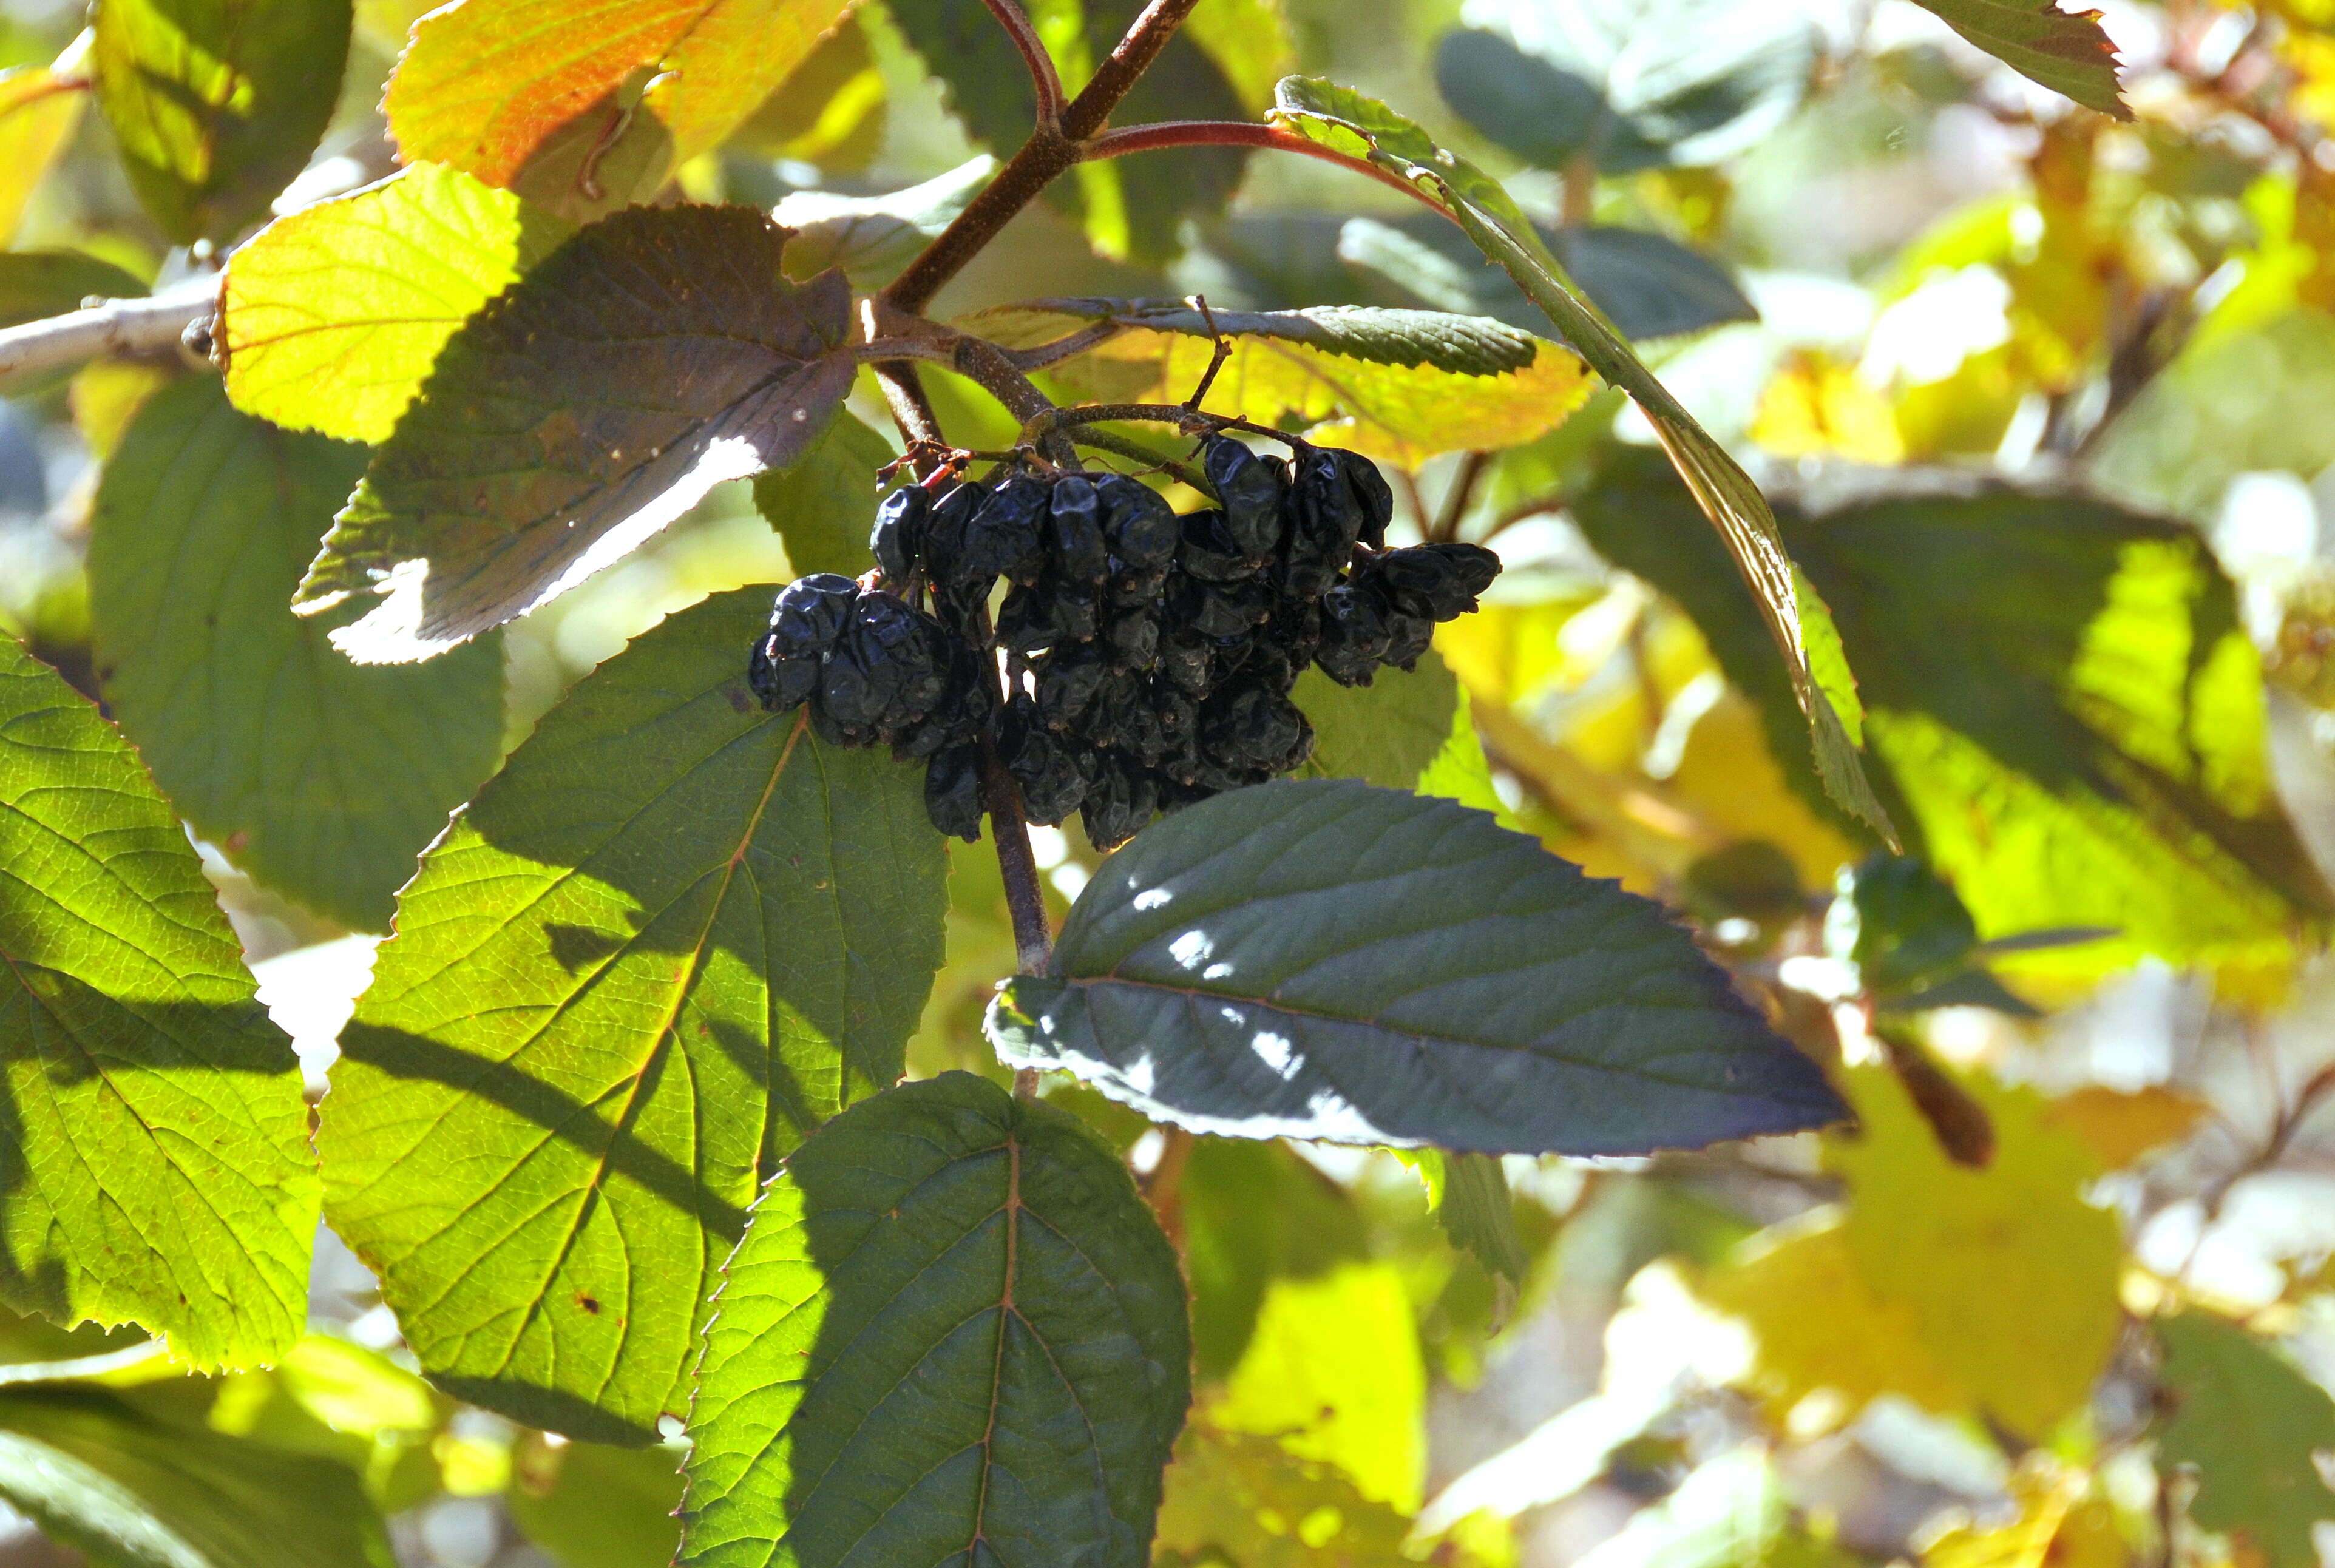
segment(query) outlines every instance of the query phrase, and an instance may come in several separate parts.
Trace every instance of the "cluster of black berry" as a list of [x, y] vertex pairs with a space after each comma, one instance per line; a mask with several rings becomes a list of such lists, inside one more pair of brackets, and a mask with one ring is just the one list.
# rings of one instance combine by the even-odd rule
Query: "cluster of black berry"
[[[871, 540], [882, 588], [821, 573], [787, 586], [752, 656], [749, 679], [767, 709], [803, 705], [823, 738], [852, 746], [884, 740], [903, 759], [927, 760], [926, 808], [943, 832], [978, 838], [984, 736], [1019, 787], [1029, 819], [1055, 825], [1076, 810], [1098, 847], [1122, 842], [1160, 811], [1292, 771], [1312, 753], [1313, 731], [1289, 694], [1309, 662], [1343, 685], [1366, 685], [1381, 664], [1410, 670], [1429, 644], [1434, 624], [1469, 611], [1500, 569], [1497, 557], [1478, 546], [1446, 544], [1384, 549], [1392, 497], [1374, 464], [1352, 452], [1298, 444], [1288, 464], [1219, 434], [1207, 440], [1204, 468], [1221, 505], [1179, 517], [1154, 490], [1127, 476], [1011, 468], [938, 493], [908, 484], [882, 501]], [[989, 600], [1000, 577], [1010, 585], [992, 624]]]

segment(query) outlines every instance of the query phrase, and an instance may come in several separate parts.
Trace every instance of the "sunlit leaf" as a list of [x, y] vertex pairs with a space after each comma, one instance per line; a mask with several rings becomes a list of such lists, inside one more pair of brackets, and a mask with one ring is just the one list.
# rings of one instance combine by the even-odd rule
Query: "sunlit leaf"
[[532, 1424], [599, 1440], [642, 1441], [679, 1408], [716, 1266], [739, 1236], [757, 1181], [821, 1119], [896, 1078], [939, 953], [945, 860], [924, 812], [921, 772], [878, 751], [828, 748], [793, 715], [766, 715], [745, 689], [744, 652], [768, 615], [768, 592], [745, 589], [669, 619], [574, 688], [428, 856], [343, 1043], [321, 1131], [334, 1228], [374, 1267], [421, 1367], [452, 1392]]
[[2119, 94], [2115, 48], [2101, 24], [2099, 11], [2064, 11], [2055, 0], [1916, 0], [1972, 44], [2003, 61], [2030, 79], [2087, 106], [2127, 121], [2133, 117]]
[[2318, 1561], [2314, 1527], [2335, 1519], [2335, 1495], [2312, 1456], [2335, 1447], [2335, 1401], [2289, 1360], [2234, 1324], [2194, 1310], [2156, 1324], [2165, 1352], [2162, 1377], [2173, 1408], [2159, 1431], [2159, 1454], [2165, 1466], [2195, 1466], [2196, 1489], [2188, 1512], [2193, 1522], [2209, 1531], [2235, 1534], [2273, 1568], [2310, 1568]]
[[361, 663], [398, 662], [428, 656], [541, 604], [646, 540], [721, 482], [788, 464], [817, 437], [851, 385], [848, 285], [837, 272], [793, 287], [778, 274], [785, 233], [751, 208], [630, 209], [579, 233], [456, 333], [390, 441], [380, 450], [303, 582], [296, 607], [310, 615], [367, 591], [385, 601], [332, 640]]
[[1846, 811], [1889, 837], [1894, 832], [1861, 768], [1853, 737], [1861, 709], [1841, 663], [1826, 680], [1827, 648], [1837, 637], [1823, 602], [1806, 591], [1780, 542], [1774, 517], [1756, 485], [1644, 365], [1593, 305], [1583, 299], [1503, 187], [1481, 169], [1438, 147], [1421, 128], [1372, 98], [1318, 79], [1292, 77], [1278, 89], [1275, 120], [1284, 127], [1394, 174], [1448, 213], [1487, 257], [1500, 265], [1599, 375], [1631, 396], [1656, 430], [1671, 460], [1724, 542], [1784, 660], [1796, 700], [1808, 721], [1817, 770], [1827, 793]]
[[1773, 1034], [1656, 905], [1595, 881], [1477, 810], [1350, 780], [1280, 781], [1215, 798], [1156, 825], [1110, 858], [1080, 895], [1056, 947], [1054, 974], [1015, 978], [991, 1012], [990, 1035], [1011, 1062], [1070, 1070], [1146, 1114], [1204, 1131], [1502, 1152], [1633, 1153], [1823, 1125], [1840, 1112], [1816, 1066]]
[[286, 426], [373, 444], [387, 439], [458, 327], [574, 232], [572, 226], [448, 167], [421, 162], [373, 187], [282, 217], [233, 253], [227, 270], [217, 340], [229, 394], [238, 407]]
[[500, 760], [503, 678], [499, 640], [489, 638], [421, 668], [361, 668], [327, 644], [327, 624], [295, 617], [286, 604], [307, 558], [366, 461], [363, 449], [277, 429], [229, 407], [216, 377], [184, 380], [149, 401], [104, 471], [93, 518], [90, 567], [95, 653], [107, 702], [179, 811], [258, 881], [352, 928], [387, 931], [394, 891], [413, 875], [416, 857]]
[[995, 170], [998, 160], [985, 154], [920, 184], [877, 197], [847, 196], [823, 191], [797, 191], [781, 199], [772, 212], [776, 222], [795, 231], [782, 256], [788, 276], [802, 283], [830, 267], [840, 267], [856, 288], [877, 288], [890, 282], [929, 240], [954, 218]]
[[34, 191], [71, 140], [88, 94], [86, 85], [74, 79], [85, 64], [85, 51], [82, 59], [61, 59], [56, 68], [22, 66], [0, 73], [0, 246], [12, 241]]
[[2096, 1495], [2089, 1474], [2036, 1454], [2013, 1473], [2008, 1489], [2019, 1511], [2015, 1519], [1990, 1527], [1962, 1524], [1926, 1544], [1919, 1558], [1924, 1568], [2126, 1568], [2132, 1556], [2117, 1523], [2115, 1507], [2106, 1497]]
[[[1279, 313], [1217, 313], [1216, 326], [1230, 337], [1233, 350], [1203, 406], [1208, 411], [1273, 424], [1304, 423], [1310, 439], [1410, 468], [1439, 451], [1506, 447], [1534, 439], [1560, 422], [1587, 398], [1591, 386], [1579, 361], [1566, 350], [1493, 321], [1441, 313], [1332, 306]], [[1097, 401], [1184, 401], [1197, 385], [1213, 353], [1206, 316], [1186, 306], [1141, 307], [1129, 302], [1061, 300], [997, 308], [972, 317], [971, 328], [1010, 343], [1037, 343], [1068, 335], [1090, 321], [1109, 321], [1127, 328], [1096, 348], [1055, 368], [1054, 375]]]
[[0, 636], [0, 1058], [8, 1102], [3, 1164], [12, 1176], [0, 1236], [0, 1301], [63, 1323], [132, 1321], [168, 1337], [177, 1356], [199, 1367], [267, 1360], [287, 1349], [303, 1329], [318, 1190], [299, 1073], [287, 1040], [265, 1016], [234, 938], [181, 829], [130, 749], [93, 707], [12, 640]]
[[290, 1568], [392, 1568], [394, 1561], [383, 1526], [351, 1470], [327, 1460], [287, 1456], [257, 1442], [158, 1420], [108, 1395], [92, 1391], [25, 1390], [0, 1393], [0, 1495], [53, 1539], [120, 1568], [247, 1568], [262, 1563]]
[[95, 8], [92, 69], [96, 92], [132, 185], [158, 224], [175, 242], [228, 239], [257, 218], [307, 161], [336, 104], [352, 27], [350, 0], [109, 0]]
[[1070, 1117], [964, 1072], [899, 1086], [844, 1113], [794, 1153], [760, 1197], [746, 1239], [727, 1266], [693, 1408], [683, 1563], [697, 1568], [781, 1562], [810, 1568], [852, 1562], [1060, 1562], [1135, 1568], [1148, 1561], [1163, 1469], [1189, 1401], [1189, 1340], [1176, 1257], [1117, 1158]]
[[1348, 689], [1310, 668], [1301, 676], [1291, 697], [1315, 727], [1316, 746], [1301, 772], [1307, 777], [1350, 777], [1390, 789], [1417, 789], [1421, 773], [1434, 763], [1449, 741], [1458, 695], [1457, 683], [1439, 656], [1430, 649], [1413, 672], [1381, 671], [1370, 686]]
[[877, 471], [893, 462], [897, 455], [884, 437], [852, 413], [838, 412], [818, 445], [789, 468], [763, 474], [754, 483], [755, 505], [785, 543], [788, 563], [797, 576], [828, 571], [857, 578], [875, 565], [868, 539], [879, 483]]
[[462, 0], [432, 12], [418, 24], [385, 92], [383, 107], [403, 159], [450, 163], [496, 187], [523, 183], [524, 193], [579, 221], [654, 192], [680, 163], [717, 146], [776, 90], [846, 14], [849, 0]]
[[1203, 1137], [1196, 1140], [1187, 1160], [1179, 1194], [1185, 1271], [1190, 1285], [1196, 1370], [1202, 1379], [1218, 1379], [1232, 1370], [1248, 1345], [1268, 1288], [1276, 1277], [1315, 1277], [1343, 1262], [1367, 1259], [1370, 1241], [1362, 1216], [1348, 1193], [1282, 1142]]
[[1162, 1568], [1227, 1562], [1235, 1568], [1311, 1568], [1328, 1560], [1344, 1568], [1403, 1568], [1410, 1561], [1400, 1551], [1411, 1521], [1398, 1510], [1363, 1496], [1336, 1466], [1295, 1457], [1272, 1437], [1221, 1428], [1197, 1418], [1178, 1442], [1160, 1511], [1158, 1543]]

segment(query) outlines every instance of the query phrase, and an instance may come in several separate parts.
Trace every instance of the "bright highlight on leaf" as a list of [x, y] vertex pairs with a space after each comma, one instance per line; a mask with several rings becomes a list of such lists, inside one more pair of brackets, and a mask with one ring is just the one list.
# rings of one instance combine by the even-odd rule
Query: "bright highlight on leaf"
[[457, 328], [573, 233], [573, 226], [445, 166], [420, 162], [377, 186], [280, 218], [231, 255], [223, 288], [218, 340], [229, 394], [238, 408], [289, 427], [373, 444], [387, 439]]
[[94, 708], [14, 641], [0, 635], [0, 1067], [8, 1107], [0, 1147], [0, 1302], [62, 1322], [136, 1323], [168, 1339], [179, 1358], [199, 1368], [266, 1361], [300, 1336], [319, 1190], [298, 1070], [286, 1037], [263, 1014], [236, 943], [179, 825], [133, 753]]
[[1854, 689], [1824, 683], [1812, 667], [1830, 633], [1823, 604], [1800, 592], [1771, 512], [1756, 485], [1644, 365], [1594, 307], [1584, 300], [1505, 189], [1487, 174], [1436, 145], [1420, 127], [1377, 101], [1320, 79], [1291, 77], [1280, 84], [1274, 119], [1286, 129], [1395, 174], [1447, 212], [1487, 256], [1504, 268], [1595, 373], [1633, 398], [1654, 427], [1671, 460], [1726, 545], [1785, 661], [1796, 698], [1810, 727], [1817, 769], [1827, 793], [1846, 810], [1890, 839], [1894, 832], [1863, 772], [1852, 732], [1857, 715]]
[[1143, 1113], [1205, 1132], [1502, 1152], [1631, 1154], [1821, 1126], [1842, 1113], [1817, 1067], [1772, 1033], [1658, 906], [1595, 881], [1477, 810], [1348, 780], [1283, 781], [1215, 798], [1154, 827], [1112, 857], [1080, 895], [1056, 945], [1054, 975], [1017, 977], [991, 1010], [990, 1038], [1014, 1065], [1068, 1069]]
[[332, 641], [361, 663], [427, 657], [547, 601], [652, 537], [721, 482], [791, 463], [822, 431], [851, 384], [848, 287], [838, 272], [795, 288], [779, 275], [786, 232], [748, 208], [632, 208], [580, 233], [460, 329], [328, 535], [295, 605], [312, 615], [361, 591], [385, 601]]
[[413, 876], [416, 857], [500, 760], [503, 672], [499, 640], [490, 636], [421, 668], [358, 667], [326, 642], [328, 624], [296, 618], [286, 603], [317, 537], [363, 469], [363, 449], [278, 429], [230, 408], [215, 377], [170, 385], [144, 406], [107, 469], [96, 501], [91, 555], [94, 645], [107, 702], [180, 813], [258, 881], [356, 930], [387, 931], [395, 891]]
[[816, 1568], [864, 1562], [1065, 1563], [1137, 1568], [1147, 1562], [1164, 1467], [1189, 1401], [1189, 1340], [1177, 1260], [1116, 1157], [1067, 1115], [962, 1072], [899, 1086], [842, 1114], [794, 1153], [761, 1196], [745, 1239], [726, 1267], [692, 1414], [683, 1565]]
[[2003, 61], [2027, 77], [2080, 103], [2127, 121], [2133, 117], [2120, 96], [2115, 49], [2102, 26], [2099, 11], [2064, 11], [2056, 0], [1916, 0], [1972, 44]]
[[460, 1396], [536, 1425], [603, 1441], [644, 1441], [682, 1407], [715, 1268], [740, 1234], [756, 1186], [776, 1161], [840, 1107], [895, 1080], [939, 956], [945, 859], [924, 814], [920, 773], [877, 752], [828, 749], [791, 716], [763, 714], [746, 690], [741, 653], [767, 615], [768, 594], [750, 590], [712, 600], [649, 633], [577, 686], [461, 816], [400, 900], [399, 926], [343, 1040], [321, 1131], [334, 1228], [375, 1268], [422, 1368]]

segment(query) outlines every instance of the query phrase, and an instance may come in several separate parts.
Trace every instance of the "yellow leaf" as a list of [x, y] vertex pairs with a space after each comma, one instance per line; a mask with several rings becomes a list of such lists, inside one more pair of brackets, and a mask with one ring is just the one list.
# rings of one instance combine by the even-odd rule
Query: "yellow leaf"
[[1985, 1530], [1968, 1524], [1958, 1524], [1933, 1539], [1920, 1553], [1923, 1568], [2123, 1568], [2130, 1554], [2117, 1527], [2114, 1508], [2105, 1498], [2091, 1495], [2090, 1476], [2083, 1470], [2066, 1467], [2046, 1456], [2033, 1456], [2014, 1474], [2008, 1487], [2020, 1514], [2011, 1523]]
[[1425, 1462], [1423, 1416], [1425, 1375], [1409, 1302], [1399, 1270], [1390, 1263], [1355, 1262], [1313, 1279], [1275, 1279], [1266, 1293], [1250, 1344], [1230, 1377], [1213, 1418], [1228, 1430], [1277, 1437], [1291, 1455], [1337, 1466], [1364, 1497], [1414, 1514], [1421, 1500]]
[[1788, 355], [1763, 392], [1749, 431], [1750, 439], [1780, 458], [1837, 456], [1872, 464], [1891, 465], [1903, 460], [1905, 450], [1888, 402], [1859, 376], [1855, 367], [1838, 363], [1820, 351], [1800, 351]]
[[33, 192], [71, 139], [87, 95], [85, 84], [73, 81], [69, 73], [41, 67], [28, 66], [0, 73], [0, 247], [12, 241]]
[[2156, 1085], [2129, 1093], [2094, 1084], [2055, 1100], [2045, 1113], [2045, 1122], [2071, 1134], [2090, 1149], [2104, 1168], [2113, 1170], [2129, 1165], [2147, 1151], [2186, 1135], [2208, 1108], [2202, 1101]]

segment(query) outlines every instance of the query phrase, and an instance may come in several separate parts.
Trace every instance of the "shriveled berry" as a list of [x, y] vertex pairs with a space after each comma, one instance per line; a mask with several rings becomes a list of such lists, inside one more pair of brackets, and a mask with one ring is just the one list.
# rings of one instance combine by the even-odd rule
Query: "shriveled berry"
[[1055, 639], [1053, 607], [1050, 595], [1037, 586], [1018, 586], [1008, 591], [1000, 607], [993, 632], [999, 645], [1026, 657], [1051, 644]]
[[1233, 582], [1255, 576], [1258, 567], [1235, 538], [1222, 510], [1209, 509], [1183, 515], [1181, 521], [1182, 531], [1177, 552], [1177, 564], [1185, 575], [1206, 582]]
[[1262, 457], [1230, 437], [1217, 434], [1206, 442], [1204, 469], [1221, 502], [1228, 529], [1239, 554], [1259, 564], [1273, 556], [1279, 547], [1284, 528], [1282, 501], [1286, 481], [1284, 469], [1277, 460]]
[[1088, 644], [1058, 650], [1048, 657], [1039, 674], [1036, 700], [1047, 727], [1059, 731], [1069, 729], [1087, 713], [1109, 671], [1103, 652]]
[[1404, 611], [1439, 622], [1452, 620], [1477, 608], [1477, 596], [1488, 587], [1500, 570], [1498, 557], [1489, 550], [1475, 545], [1446, 543], [1423, 545], [1389, 552], [1372, 562], [1373, 573], [1395, 604]]
[[1035, 582], [1046, 561], [1043, 530], [1050, 494], [1049, 487], [1030, 475], [1015, 475], [1000, 483], [966, 527], [962, 561], [966, 573], [977, 578], [1006, 577], [1019, 584]]
[[800, 705], [817, 690], [819, 681], [819, 658], [816, 653], [779, 656], [773, 653], [780, 639], [772, 632], [758, 641], [750, 658], [749, 684], [766, 711], [781, 713]]
[[1093, 481], [1102, 508], [1105, 539], [1111, 554], [1137, 572], [1163, 568], [1174, 557], [1178, 537], [1178, 519], [1164, 498], [1132, 477], [1112, 473]]
[[1083, 475], [1069, 474], [1055, 480], [1051, 490], [1047, 539], [1050, 554], [1049, 572], [1067, 581], [1099, 585], [1109, 576], [1110, 554], [1103, 533], [1101, 501], [1094, 482]]
[[925, 536], [931, 511], [931, 497], [920, 485], [910, 484], [891, 492], [879, 502], [870, 537], [870, 548], [887, 581], [896, 586], [906, 584], [920, 564], [925, 547]]
[[1111, 613], [1102, 629], [1102, 640], [1115, 666], [1125, 670], [1144, 671], [1151, 668], [1157, 656], [1161, 623], [1158, 606], [1147, 602]]
[[1274, 601], [1270, 589], [1263, 582], [1253, 580], [1223, 585], [1187, 580], [1168, 605], [1170, 615], [1203, 635], [1216, 638], [1240, 636], [1263, 621], [1271, 611]]
[[1338, 450], [1333, 454], [1345, 474], [1361, 510], [1360, 542], [1375, 550], [1384, 548], [1385, 531], [1393, 513], [1393, 497], [1390, 485], [1375, 464], [1359, 453]]
[[1287, 528], [1277, 580], [1284, 595], [1307, 601], [1316, 598], [1332, 585], [1351, 557], [1362, 528], [1362, 508], [1350, 484], [1342, 455], [1333, 450], [1310, 447], [1302, 450], [1295, 460]]
[[818, 573], [800, 577], [780, 592], [773, 607], [769, 629], [782, 641], [780, 656], [825, 653], [843, 632], [860, 591], [854, 580], [833, 573]]
[[929, 818], [942, 834], [976, 843], [980, 838], [983, 810], [981, 748], [970, 743], [941, 751], [928, 764], [924, 796]]
[[1013, 695], [1001, 715], [998, 731], [1001, 757], [1021, 790], [1028, 819], [1047, 827], [1058, 824], [1077, 808], [1088, 787], [1071, 744], [1047, 730], [1035, 701], [1025, 692]]
[[979, 578], [967, 564], [968, 531], [973, 518], [986, 506], [992, 493], [989, 486], [976, 481], [956, 485], [932, 505], [925, 523], [923, 556], [925, 567], [935, 583], [947, 589], [975, 590], [984, 598], [991, 578]]

